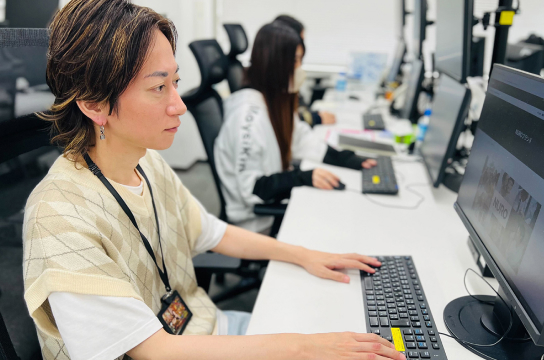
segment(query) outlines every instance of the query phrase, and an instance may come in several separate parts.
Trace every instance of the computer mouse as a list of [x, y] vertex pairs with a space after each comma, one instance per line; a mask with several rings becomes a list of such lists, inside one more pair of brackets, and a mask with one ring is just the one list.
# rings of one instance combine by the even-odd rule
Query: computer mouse
[[337, 187], [334, 187], [334, 190], [345, 190], [346, 187], [345, 184], [340, 181], [339, 180], [338, 185]]

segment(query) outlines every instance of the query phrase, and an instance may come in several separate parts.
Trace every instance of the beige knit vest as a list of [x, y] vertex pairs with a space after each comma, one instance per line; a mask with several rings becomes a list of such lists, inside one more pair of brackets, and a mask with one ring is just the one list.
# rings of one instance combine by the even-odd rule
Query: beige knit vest
[[[166, 292], [154, 263], [145, 248], [138, 232], [115, 199], [95, 175], [82, 165], [77, 165], [61, 156], [56, 161], [46, 176], [31, 193], [26, 205], [23, 237], [24, 241], [24, 263], [25, 299], [30, 313], [36, 325], [44, 359], [70, 359], [55, 323], [47, 299], [51, 292], [59, 291], [93, 295], [131, 297], [142, 301], [156, 313], [161, 309], [161, 296]], [[216, 307], [204, 291], [197, 286], [192, 258], [196, 240], [201, 232], [200, 212], [196, 201], [157, 152], [149, 150], [140, 163], [151, 184], [160, 225], [162, 244], [171, 287], [178, 291], [194, 314], [183, 334], [213, 334], [216, 323]], [[139, 227], [152, 246], [158, 261], [162, 265], [157, 233], [150, 193], [144, 180], [143, 196], [137, 196], [121, 185], [110, 181], [133, 212]]]

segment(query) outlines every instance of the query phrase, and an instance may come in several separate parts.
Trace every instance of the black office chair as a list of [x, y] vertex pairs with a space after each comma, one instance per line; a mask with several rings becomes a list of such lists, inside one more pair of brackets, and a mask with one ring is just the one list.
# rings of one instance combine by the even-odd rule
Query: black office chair
[[[189, 46], [197, 61], [201, 74], [201, 82], [200, 86], [181, 96], [183, 100], [196, 121], [208, 159], [220, 201], [220, 219], [228, 222], [226, 211], [226, 205], [221, 186], [221, 182], [216, 169], [214, 153], [214, 144], [223, 122], [223, 112], [222, 99], [212, 86], [224, 80], [228, 70], [228, 60], [216, 40], [203, 40], [192, 42]], [[242, 261], [238, 268], [229, 270], [224, 267], [214, 272], [221, 274], [228, 272], [235, 273], [242, 276], [243, 280], [238, 286], [212, 298], [216, 303], [260, 286], [259, 273], [265, 262]], [[275, 205], [263, 205], [255, 205], [254, 212], [260, 216], [274, 216], [275, 220], [270, 235], [276, 235], [287, 206], [283, 204]], [[210, 271], [199, 270], [196, 275], [200, 286], [205, 287], [201, 284], [209, 284], [211, 276]], [[194, 258], [195, 264], [208, 265], [208, 269], [212, 269], [213, 262], [209, 263], [207, 257], [211, 254], [203, 254]], [[216, 261], [222, 257], [217, 254], [213, 254]]]
[[232, 93], [242, 88], [243, 84], [244, 68], [240, 61], [236, 57], [245, 52], [249, 46], [247, 37], [243, 27], [239, 24], [223, 24], [230, 41], [231, 47], [228, 57], [228, 62], [227, 79], [231, 93]]

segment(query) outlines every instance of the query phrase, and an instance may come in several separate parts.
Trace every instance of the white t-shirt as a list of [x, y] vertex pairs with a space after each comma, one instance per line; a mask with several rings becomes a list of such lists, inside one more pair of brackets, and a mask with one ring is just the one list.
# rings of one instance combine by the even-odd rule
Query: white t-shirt
[[[115, 359], [140, 344], [163, 327], [157, 317], [145, 303], [133, 298], [90, 295], [84, 295], [66, 292], [52, 292], [48, 298], [57, 326], [72, 360], [110, 360]], [[214, 216], [209, 214], [197, 200], [200, 209], [202, 229], [202, 233], [196, 241], [195, 252], [200, 253], [210, 250], [217, 246], [225, 234], [227, 224]], [[217, 318], [219, 335], [226, 335], [228, 327], [227, 317], [218, 310]], [[124, 186], [137, 195], [143, 194], [143, 182], [138, 186]]]

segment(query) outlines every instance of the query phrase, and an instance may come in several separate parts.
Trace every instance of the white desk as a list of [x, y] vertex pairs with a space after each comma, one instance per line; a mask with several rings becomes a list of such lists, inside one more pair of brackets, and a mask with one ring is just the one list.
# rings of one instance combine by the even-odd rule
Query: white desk
[[[448, 302], [455, 298], [467, 295], [463, 283], [464, 271], [470, 267], [477, 269], [467, 247], [467, 232], [453, 209], [456, 194], [443, 187], [436, 189], [430, 187], [425, 168], [422, 163], [394, 163], [400, 190], [398, 196], [371, 196], [372, 202], [361, 194], [361, 172], [319, 164], [304, 163], [303, 168], [324, 167], [337, 174], [351, 191], [325, 191], [307, 187], [294, 189], [279, 235], [277, 240], [318, 250], [338, 253], [353, 252], [371, 255], [412, 255], [438, 329], [447, 333], [443, 320], [443, 311]], [[362, 292], [359, 272], [353, 269], [346, 272], [352, 278], [349, 285], [313, 277], [297, 266], [279, 262], [270, 262], [256, 303], [248, 330], [248, 334], [337, 332], [342, 331], [366, 332]], [[480, 358], [466, 350], [454, 340], [445, 336], [441, 336], [448, 358], [468, 360]], [[409, 185], [425, 198], [417, 210], [393, 209], [375, 203], [409, 207], [417, 203], [419, 197], [406, 189]], [[468, 285], [471, 291], [482, 294], [492, 294], [478, 279], [469, 277]]]

